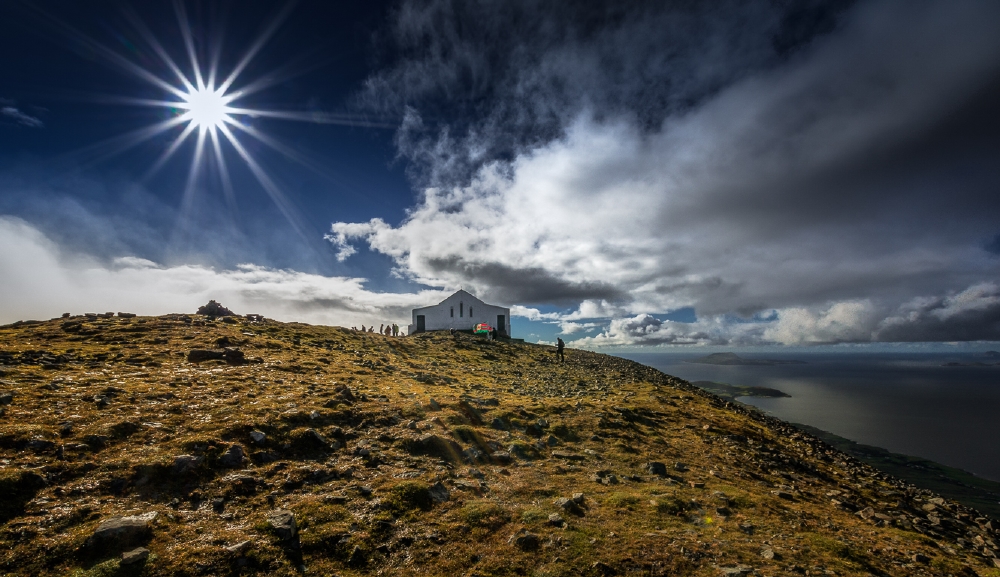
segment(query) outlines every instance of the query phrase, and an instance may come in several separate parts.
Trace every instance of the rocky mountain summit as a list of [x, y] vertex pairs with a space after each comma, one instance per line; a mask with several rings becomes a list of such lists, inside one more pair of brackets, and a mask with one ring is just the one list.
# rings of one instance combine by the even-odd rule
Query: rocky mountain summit
[[13, 575], [707, 575], [999, 575], [997, 523], [977, 511], [881, 473], [806, 433], [647, 367], [619, 358], [570, 349], [559, 364], [550, 347], [436, 333], [397, 338], [348, 330], [218, 314], [151, 317], [93, 315], [0, 326], [0, 572]]

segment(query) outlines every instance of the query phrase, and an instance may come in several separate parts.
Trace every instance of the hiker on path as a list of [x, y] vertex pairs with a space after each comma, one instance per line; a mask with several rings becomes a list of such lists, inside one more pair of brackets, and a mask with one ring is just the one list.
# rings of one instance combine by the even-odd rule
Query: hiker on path
[[557, 338], [557, 349], [556, 354], [561, 363], [565, 361], [564, 353], [565, 343], [561, 338]]

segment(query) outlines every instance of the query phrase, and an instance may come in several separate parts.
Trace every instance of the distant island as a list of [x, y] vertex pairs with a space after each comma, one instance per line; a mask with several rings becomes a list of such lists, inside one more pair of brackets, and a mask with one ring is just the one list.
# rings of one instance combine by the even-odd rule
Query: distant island
[[735, 399], [738, 397], [765, 397], [774, 398], [789, 397], [792, 396], [780, 390], [766, 387], [746, 386], [733, 385], [709, 381], [694, 381], [690, 384], [725, 398]]
[[685, 361], [691, 363], [718, 365], [766, 366], [806, 364], [805, 361], [793, 360], [751, 359], [746, 359], [738, 356], [737, 354], [729, 352], [713, 353], [701, 358]]

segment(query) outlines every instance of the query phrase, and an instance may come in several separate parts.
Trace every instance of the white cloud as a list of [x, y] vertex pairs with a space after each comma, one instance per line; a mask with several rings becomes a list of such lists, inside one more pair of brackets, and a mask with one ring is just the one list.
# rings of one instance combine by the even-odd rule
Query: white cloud
[[44, 125], [40, 119], [29, 115], [25, 113], [13, 106], [4, 106], [0, 108], [0, 116], [8, 118], [20, 125], [35, 128], [42, 128]]
[[278, 270], [247, 264], [228, 270], [193, 265], [161, 266], [149, 260], [123, 256], [106, 265], [86, 255], [71, 253], [55, 244], [27, 222], [16, 218], [0, 216], [0, 299], [0, 323], [30, 318], [52, 318], [64, 313], [124, 311], [147, 315], [157, 315], [172, 312], [192, 312], [210, 299], [219, 300], [237, 313], [256, 313], [281, 320], [347, 326], [395, 322], [407, 325], [412, 307], [437, 303], [449, 294], [435, 289], [411, 293], [377, 293], [364, 288], [364, 279], [315, 275], [288, 270]]
[[800, 307], [785, 309], [777, 312], [777, 320], [768, 326], [761, 334], [762, 341], [791, 345], [823, 344], [845, 342], [866, 342], [872, 340], [872, 329], [875, 324], [877, 314], [872, 303], [864, 301], [837, 302], [827, 308], [819, 310], [812, 310]]
[[574, 341], [574, 346], [585, 348], [684, 345], [717, 345], [740, 346], [781, 345], [797, 346], [848, 343], [1000, 341], [1000, 287], [995, 283], [979, 283], [958, 292], [935, 297], [917, 297], [894, 308], [880, 307], [867, 300], [837, 302], [815, 307], [793, 307], [775, 310], [765, 318], [745, 319], [724, 315], [701, 318], [691, 323], [662, 321], [649, 314], [611, 320], [607, 328], [599, 334]]

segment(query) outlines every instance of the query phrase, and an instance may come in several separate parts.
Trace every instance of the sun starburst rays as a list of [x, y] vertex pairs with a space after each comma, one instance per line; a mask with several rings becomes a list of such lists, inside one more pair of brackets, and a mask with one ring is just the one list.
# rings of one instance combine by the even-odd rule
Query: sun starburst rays
[[[305, 239], [305, 221], [263, 165], [239, 139], [248, 138], [333, 181], [340, 180], [332, 176], [326, 163], [311, 159], [300, 150], [265, 134], [256, 121], [265, 119], [388, 129], [397, 125], [350, 114], [255, 108], [247, 103], [248, 97], [310, 69], [290, 61], [277, 69], [246, 81], [243, 76], [290, 13], [295, 2], [285, 3], [273, 17], [269, 18], [243, 54], [233, 61], [231, 68], [220, 66], [223, 36], [221, 28], [203, 38], [195, 34], [182, 0], [174, 0], [173, 6], [181, 41], [180, 46], [170, 50], [160, 42], [131, 6], [123, 6], [124, 16], [135, 34], [131, 54], [125, 55], [88, 36], [70, 24], [59, 20], [36, 7], [34, 11], [91, 53], [162, 93], [161, 98], [120, 95], [94, 95], [93, 100], [102, 104], [166, 109], [170, 115], [138, 129], [92, 144], [63, 156], [87, 164], [99, 163], [160, 138], [167, 138], [142, 180], [150, 179], [170, 163], [184, 147], [193, 144], [192, 158], [184, 184], [180, 217], [183, 221], [199, 192], [211, 188], [204, 185], [214, 181], [219, 184], [227, 205], [235, 216], [237, 198], [231, 168], [244, 166], [298, 234]], [[239, 162], [226, 162], [234, 153]], [[355, 192], [338, 183], [348, 193]], [[172, 54], [184, 55], [177, 60]]]
[[[236, 109], [229, 104], [247, 94], [234, 88], [240, 77], [289, 13], [289, 5], [269, 22], [221, 83], [216, 84], [219, 76], [220, 39], [216, 38], [207, 67], [203, 65], [184, 4], [178, 0], [173, 3], [185, 55], [190, 66], [186, 72], [133, 11], [127, 10], [126, 17], [152, 52], [171, 73], [167, 79], [86, 38], [88, 44], [100, 47], [100, 52], [111, 62], [166, 93], [164, 99], [105, 97], [106, 102], [133, 106], [167, 108], [173, 112], [172, 118], [103, 144], [115, 146], [114, 155], [173, 130], [181, 130], [157, 157], [143, 177], [148, 180], [166, 166], [187, 142], [194, 138], [194, 148], [182, 196], [181, 215], [190, 210], [207, 164], [214, 165], [226, 203], [232, 211], [236, 212], [236, 198], [223, 144], [228, 143], [291, 225], [302, 236], [305, 232], [302, 220], [275, 181], [251, 154], [229, 127], [234, 127], [260, 138], [261, 131], [245, 125], [239, 118], [251, 116], [272, 117], [267, 112], [242, 105]], [[249, 83], [253, 93], [270, 83], [264, 78]]]

